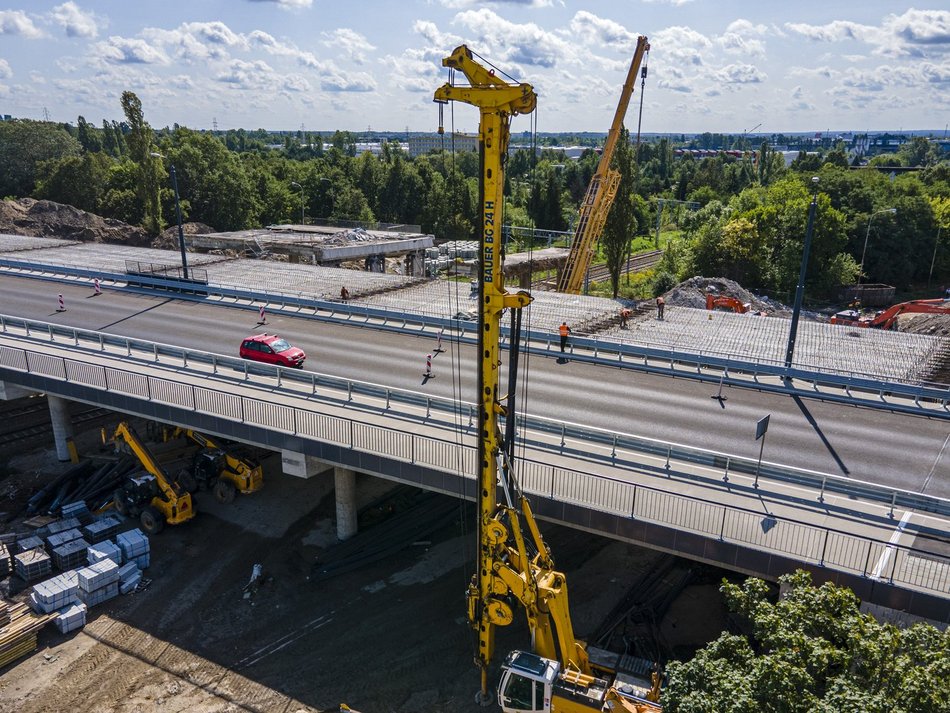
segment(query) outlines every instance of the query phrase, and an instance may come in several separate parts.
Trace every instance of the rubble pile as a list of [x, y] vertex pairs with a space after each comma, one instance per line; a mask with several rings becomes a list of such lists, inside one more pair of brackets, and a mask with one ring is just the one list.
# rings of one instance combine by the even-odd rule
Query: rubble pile
[[145, 230], [114, 219], [104, 218], [69, 205], [29, 198], [0, 200], [0, 233], [74, 240], [85, 242], [116, 243], [139, 247], [149, 247], [152, 240]]
[[710, 278], [699, 276], [695, 276], [677, 285], [664, 296], [667, 304], [675, 306], [681, 306], [705, 309], [706, 305], [706, 293], [712, 293], [722, 296], [732, 297], [751, 305], [751, 311], [758, 312], [773, 316], [790, 316], [791, 308], [766, 298], [753, 294], [734, 281], [726, 278], [718, 277]]

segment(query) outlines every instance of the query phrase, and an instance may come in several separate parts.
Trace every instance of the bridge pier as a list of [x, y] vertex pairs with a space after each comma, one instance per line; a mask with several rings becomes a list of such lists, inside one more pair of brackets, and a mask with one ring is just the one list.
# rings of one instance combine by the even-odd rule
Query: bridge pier
[[337, 536], [340, 541], [344, 541], [355, 535], [358, 529], [358, 517], [356, 491], [356, 472], [337, 465], [334, 469], [334, 479], [336, 503], [337, 531]]
[[58, 459], [63, 462], [72, 460], [70, 445], [73, 435], [73, 428], [68, 409], [68, 401], [63, 397], [47, 394], [47, 399], [55, 445]]

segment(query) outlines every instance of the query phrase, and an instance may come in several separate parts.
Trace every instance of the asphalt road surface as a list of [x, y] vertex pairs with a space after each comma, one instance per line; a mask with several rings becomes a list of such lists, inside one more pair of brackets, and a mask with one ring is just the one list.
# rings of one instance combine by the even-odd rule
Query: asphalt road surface
[[[532, 414], [757, 459], [760, 443], [754, 440], [756, 422], [765, 415], [771, 415], [763, 461], [820, 471], [950, 498], [950, 421], [894, 414], [883, 411], [726, 387], [724, 403], [712, 398], [718, 388], [691, 379], [666, 377], [533, 355], [525, 358], [529, 368], [519, 387], [519, 400], [526, 392], [528, 405], [519, 407]], [[443, 340], [445, 351], [432, 359], [435, 378], [423, 381], [426, 355], [435, 349], [434, 339], [269, 313], [266, 327], [257, 327], [258, 311], [112, 290], [94, 298], [88, 287], [3, 275], [0, 279], [0, 313], [235, 356], [242, 337], [262, 331], [278, 333], [307, 352], [306, 370], [473, 402], [477, 364], [473, 348]], [[57, 312], [57, 294], [63, 295], [67, 311]]]

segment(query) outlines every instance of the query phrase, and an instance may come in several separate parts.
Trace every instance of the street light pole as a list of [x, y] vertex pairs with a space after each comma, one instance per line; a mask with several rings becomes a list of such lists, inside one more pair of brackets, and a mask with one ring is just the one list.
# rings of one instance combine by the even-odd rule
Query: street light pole
[[[178, 237], [182, 266], [182, 273], [185, 280], [189, 278], [184, 237], [183, 233], [182, 220], [176, 170], [174, 165], [170, 163], [170, 173], [174, 191], [178, 230]], [[166, 157], [159, 153], [151, 151], [150, 156], [165, 159]]]
[[806, 273], [817, 205], [817, 198], [819, 178], [815, 175], [812, 179], [814, 190], [812, 201], [809, 207], [809, 211], [799, 278], [796, 290], [790, 329], [785, 358], [785, 370], [791, 369], [796, 337], [803, 297]]
[[304, 209], [305, 211], [304, 187], [299, 183], [292, 180], [291, 185], [300, 188], [301, 196], [301, 225], [305, 224]]
[[874, 216], [884, 213], [896, 214], [897, 210], [896, 208], [888, 208], [872, 213], [869, 217], [867, 230], [863, 248], [858, 279], [858, 283], [860, 285], [863, 274], [863, 270], [866, 251], [872, 221]]

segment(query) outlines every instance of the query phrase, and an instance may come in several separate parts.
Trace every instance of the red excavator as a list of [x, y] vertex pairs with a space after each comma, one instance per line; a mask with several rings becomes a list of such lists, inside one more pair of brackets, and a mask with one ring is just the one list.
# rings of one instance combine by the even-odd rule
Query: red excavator
[[894, 305], [882, 311], [876, 312], [864, 312], [853, 308], [837, 312], [829, 321], [833, 324], [838, 324], [847, 326], [868, 327], [883, 329], [890, 329], [894, 327], [899, 316], [903, 314], [921, 313], [950, 315], [950, 299], [931, 299], [929, 300], [914, 300]]
[[711, 293], [706, 293], [706, 308], [709, 310], [730, 311], [738, 313], [747, 313], [751, 308], [751, 304], [742, 302], [737, 298]]

